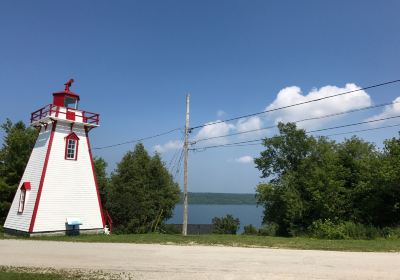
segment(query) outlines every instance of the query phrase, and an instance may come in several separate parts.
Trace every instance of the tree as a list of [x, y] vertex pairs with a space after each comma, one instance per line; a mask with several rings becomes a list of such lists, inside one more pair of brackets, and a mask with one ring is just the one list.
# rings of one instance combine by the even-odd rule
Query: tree
[[237, 232], [239, 228], [240, 224], [240, 222], [238, 218], [234, 218], [231, 214], [228, 214], [224, 217], [215, 217], [212, 219], [212, 223], [214, 226], [214, 233], [221, 234], [231, 234], [235, 235]]
[[291, 235], [296, 228], [301, 226], [304, 210], [301, 188], [298, 184], [298, 178], [297, 174], [301, 173], [301, 166], [305, 158], [310, 154], [315, 143], [314, 139], [306, 135], [305, 131], [296, 129], [296, 125], [291, 123], [286, 124], [278, 123], [279, 135], [269, 138], [263, 139], [263, 145], [267, 148], [261, 153], [261, 157], [255, 159], [256, 166], [262, 173], [262, 178], [270, 178], [269, 184], [259, 184], [256, 190], [258, 204], [264, 205], [264, 215], [263, 222], [267, 224], [272, 222], [278, 224], [278, 235]]
[[368, 223], [382, 227], [391, 226], [400, 226], [400, 138], [393, 138], [385, 141], [383, 151], [370, 164], [370, 168], [364, 174], [363, 179], [357, 186], [355, 196], [357, 201], [358, 217], [363, 223]]
[[152, 157], [147, 152], [142, 144], [138, 144], [133, 151], [128, 152], [118, 164], [116, 169], [111, 176], [111, 182], [108, 195], [107, 205], [113, 219], [116, 229], [124, 232], [139, 233], [154, 231], [160, 223], [172, 216], [172, 212], [175, 205], [179, 200], [179, 186], [175, 183], [162, 162], [158, 154]]
[[264, 206], [264, 212], [263, 223], [268, 224], [275, 223], [278, 227], [277, 234], [282, 235], [294, 235], [298, 232], [306, 231], [317, 221], [329, 221], [334, 225], [339, 225], [348, 222], [358, 224], [371, 225], [379, 227], [400, 225], [400, 139], [393, 138], [385, 141], [385, 145], [382, 151], [376, 149], [374, 145], [354, 136], [339, 143], [324, 137], [307, 136], [303, 130], [299, 129], [293, 124], [285, 124], [279, 123], [279, 135], [264, 140], [265, 151], [261, 152], [261, 156], [255, 160], [257, 167], [261, 172], [263, 178], [268, 178], [269, 182], [257, 185], [257, 202]]
[[107, 165], [106, 161], [102, 158], [101, 157], [97, 157], [93, 159], [94, 163], [96, 178], [99, 190], [100, 197], [101, 199], [102, 207], [104, 210], [107, 209], [106, 202], [107, 198], [107, 194], [109, 186], [109, 179], [107, 175], [106, 169]]
[[3, 224], [10, 207], [18, 185], [24, 171], [38, 134], [35, 129], [28, 127], [21, 121], [14, 124], [8, 118], [5, 123], [1, 125], [1, 129], [5, 132], [2, 148], [0, 150], [0, 224]]
[[0, 225], [1, 227], [4, 223], [11, 205], [13, 198], [15, 194], [15, 186], [10, 186], [4, 182], [3, 178], [0, 178]]
[[20, 121], [14, 124], [8, 118], [5, 123], [1, 125], [1, 127], [5, 133], [3, 140], [3, 145], [0, 151], [0, 162], [1, 166], [0, 171], [0, 175], [9, 186], [18, 185], [24, 171], [37, 138], [38, 132], [34, 129], [30, 127], [26, 127], [24, 123]]

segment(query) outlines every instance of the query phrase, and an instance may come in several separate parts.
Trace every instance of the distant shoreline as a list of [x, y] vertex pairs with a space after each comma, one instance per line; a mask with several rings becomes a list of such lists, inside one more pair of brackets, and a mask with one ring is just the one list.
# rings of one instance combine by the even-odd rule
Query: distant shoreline
[[[256, 205], [256, 199], [254, 193], [214, 193], [206, 192], [202, 193], [198, 192], [189, 192], [188, 196], [189, 204], [195, 204], [218, 205]], [[179, 204], [183, 204], [183, 195], [181, 192], [181, 196]]]

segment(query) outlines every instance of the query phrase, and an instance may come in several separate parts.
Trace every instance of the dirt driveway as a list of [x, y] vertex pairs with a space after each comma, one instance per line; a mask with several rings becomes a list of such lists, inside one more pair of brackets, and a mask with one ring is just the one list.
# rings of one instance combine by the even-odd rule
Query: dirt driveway
[[131, 272], [138, 279], [187, 279], [191, 280], [200, 279], [345, 279], [400, 279], [400, 253], [373, 253], [343, 252], [254, 248], [244, 248], [200, 246], [153, 245], [141, 244], [83, 243], [45, 241], [14, 240], [0, 240], [0, 265], [39, 267], [50, 267], [60, 269], [98, 269], [115, 272]]

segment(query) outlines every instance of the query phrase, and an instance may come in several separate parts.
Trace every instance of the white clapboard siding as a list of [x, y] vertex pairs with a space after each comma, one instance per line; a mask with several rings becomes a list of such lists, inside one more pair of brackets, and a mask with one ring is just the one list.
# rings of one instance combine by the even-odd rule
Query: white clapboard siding
[[[83, 124], [75, 123], [71, 129], [70, 125], [59, 120], [56, 127], [54, 137], [39, 205], [33, 232], [45, 232], [66, 230], [66, 218], [69, 217], [79, 218], [83, 224], [78, 228], [83, 229], [99, 229], [103, 228], [101, 210], [99, 205], [97, 191], [88, 148], [88, 144]], [[72, 131], [79, 137], [78, 152], [77, 160], [66, 160], [65, 157], [66, 136], [70, 134]]]
[[[52, 128], [52, 124], [48, 124], [47, 128], [42, 127], [39, 134], [32, 152], [29, 159], [25, 170], [17, 191], [10, 209], [5, 222], [4, 227], [7, 228], [25, 232], [28, 232], [35, 204], [37, 194], [42, 173], [44, 163], [46, 156], [49, 140]], [[31, 183], [31, 190], [26, 191], [26, 196], [25, 205], [23, 213], [18, 213], [20, 194], [21, 190], [20, 189], [22, 183], [27, 181]]]

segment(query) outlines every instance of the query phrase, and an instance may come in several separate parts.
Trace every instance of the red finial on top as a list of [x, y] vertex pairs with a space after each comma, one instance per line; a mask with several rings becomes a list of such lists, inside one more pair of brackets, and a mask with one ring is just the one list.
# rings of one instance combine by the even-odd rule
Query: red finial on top
[[70, 79], [67, 83], [63, 84], [65, 85], [65, 90], [63, 91], [68, 92], [69, 92], [69, 89], [74, 81], [74, 79]]

